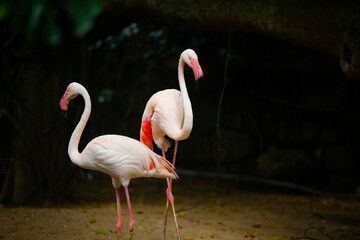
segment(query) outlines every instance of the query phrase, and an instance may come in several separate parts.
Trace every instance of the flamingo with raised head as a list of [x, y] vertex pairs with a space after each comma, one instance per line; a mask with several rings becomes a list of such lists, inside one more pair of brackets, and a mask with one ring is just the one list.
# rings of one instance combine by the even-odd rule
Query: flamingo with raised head
[[80, 154], [78, 147], [81, 136], [90, 115], [91, 109], [91, 102], [90, 97], [87, 91], [81, 84], [73, 82], [69, 84], [64, 95], [60, 101], [60, 106], [66, 117], [69, 101], [81, 94], [85, 102], [85, 107], [80, 120], [71, 136], [68, 147], [68, 153], [72, 162], [80, 167], [87, 169], [100, 171], [111, 176], [113, 185], [115, 189], [117, 206], [118, 219], [117, 224], [117, 234], [116, 239], [119, 239], [123, 221], [122, 220], [119, 189], [122, 184], [125, 190], [130, 218], [129, 228], [130, 236], [132, 240], [135, 221], [133, 215], [128, 189], [129, 182], [132, 178], [145, 177], [170, 178], [174, 179], [178, 178], [172, 165], [164, 158], [151, 151], [147, 146], [137, 140], [127, 137], [119, 135], [103, 135], [91, 140]]
[[[192, 49], [187, 49], [181, 53], [178, 66], [178, 78], [180, 87], [180, 91], [175, 89], [168, 89], [155, 93], [148, 101], [143, 113], [140, 134], [140, 141], [147, 145], [151, 149], [153, 149], [153, 140], [158, 147], [162, 149], [163, 156], [165, 159], [165, 153], [171, 145], [168, 139], [165, 138], [166, 135], [175, 141], [173, 159], [172, 163], [174, 167], [177, 153], [178, 141], [184, 140], [188, 138], [191, 132], [193, 124], [193, 116], [192, 109], [185, 82], [184, 73], [184, 67], [185, 63], [192, 68], [196, 81], [203, 77], [203, 73], [196, 54]], [[178, 239], [180, 239], [180, 234], [175, 212], [174, 199], [171, 188], [172, 184], [172, 179], [167, 179], [167, 183], [168, 187], [166, 192], [167, 196], [165, 215], [163, 238], [166, 239], [166, 226], [169, 203], [170, 202], [172, 208]]]

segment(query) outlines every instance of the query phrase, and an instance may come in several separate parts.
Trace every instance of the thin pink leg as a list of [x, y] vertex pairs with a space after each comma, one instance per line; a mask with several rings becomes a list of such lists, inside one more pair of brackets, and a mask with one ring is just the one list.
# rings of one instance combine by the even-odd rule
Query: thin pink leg
[[128, 190], [128, 185], [127, 187], [126, 185], [125, 190], [127, 201], [129, 212], [130, 219], [129, 228], [130, 236], [130, 240], [132, 240], [133, 234], [134, 229], [135, 221], [132, 210], [131, 205], [130, 198]]
[[[169, 200], [167, 196], [166, 206], [165, 215], [164, 223], [163, 238], [165, 240], [166, 238], [166, 234], [167, 218], [169, 204]], [[162, 151], [162, 154], [165, 159], [166, 159], [165, 151], [164, 150], [163, 146], [161, 147]], [[169, 178], [167, 178], [166, 180], [167, 182], [168, 187], [169, 185]], [[168, 192], [167, 190], [166, 192]]]
[[174, 167], [175, 165], [176, 158], [178, 143], [178, 141], [175, 141], [174, 153], [173, 158], [173, 162], [172, 163]]
[[[180, 234], [176, 216], [176, 213], [174, 203], [174, 197], [172, 193], [172, 179], [167, 178], [167, 182], [168, 188], [166, 192], [167, 194], [167, 198], [165, 214], [164, 230], [163, 235], [163, 239], [165, 240], [166, 238], [166, 231], [167, 217], [169, 202], [169, 200], [172, 207], [175, 224], [177, 233], [178, 240], [180, 240]], [[175, 167], [175, 163], [177, 151], [178, 141], [175, 141], [174, 153], [173, 158], [173, 164]], [[165, 158], [165, 154], [163, 149], [162, 147], [164, 159]]]
[[122, 219], [121, 210], [120, 199], [120, 195], [119, 188], [115, 188], [116, 195], [117, 209], [118, 214], [117, 229], [117, 233], [116, 240], [119, 240], [120, 236], [120, 234], [123, 222]]
[[166, 159], [165, 151], [162, 145], [162, 154], [165, 159]]
[[[178, 145], [178, 141], [175, 141], [174, 151], [173, 158], [173, 162], [172, 163], [175, 168], [175, 166], [176, 158]], [[172, 183], [172, 179], [170, 179], [170, 186]]]

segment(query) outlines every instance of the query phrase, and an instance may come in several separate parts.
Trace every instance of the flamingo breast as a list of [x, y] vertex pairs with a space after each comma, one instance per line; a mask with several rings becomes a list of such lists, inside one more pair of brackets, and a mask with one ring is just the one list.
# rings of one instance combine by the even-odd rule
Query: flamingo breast
[[[151, 120], [151, 129], [152, 137], [156, 144], [159, 148], [164, 147], [165, 151], [170, 147], [170, 143], [165, 139], [165, 135], [166, 135], [175, 140], [172, 136], [178, 135], [183, 130], [184, 114], [184, 105], [182, 96], [180, 91], [175, 89], [168, 89], [166, 90], [160, 91], [153, 95], [149, 100], [145, 109], [143, 117], [143, 123], [144, 127], [147, 123], [146, 120]], [[149, 117], [151, 111], [152, 115]]]

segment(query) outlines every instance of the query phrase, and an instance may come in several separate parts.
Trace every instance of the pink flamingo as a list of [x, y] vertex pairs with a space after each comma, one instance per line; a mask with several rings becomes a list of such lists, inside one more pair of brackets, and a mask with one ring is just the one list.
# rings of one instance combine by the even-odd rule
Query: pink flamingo
[[70, 158], [73, 163], [85, 169], [96, 170], [100, 171], [111, 176], [113, 185], [115, 189], [118, 215], [117, 230], [117, 234], [116, 239], [119, 239], [122, 226], [122, 220], [119, 189], [121, 185], [125, 188], [125, 192], [130, 216], [129, 230], [130, 234], [130, 239], [132, 239], [135, 222], [132, 211], [128, 188], [131, 178], [146, 177], [169, 178], [174, 179], [178, 178], [173, 167], [167, 160], [153, 152], [144, 144], [134, 139], [119, 135], [103, 135], [91, 140], [80, 154], [78, 147], [81, 136], [90, 115], [91, 109], [91, 102], [90, 97], [86, 89], [78, 83], [74, 82], [68, 85], [67, 89], [60, 102], [60, 106], [65, 116], [69, 102], [80, 94], [84, 97], [85, 107], [80, 120], [71, 136], [68, 147], [68, 153]]
[[[140, 133], [140, 141], [146, 144], [151, 150], [152, 148], [153, 140], [158, 147], [162, 149], [163, 156], [165, 159], [165, 153], [171, 145], [169, 141], [164, 137], [166, 135], [175, 141], [173, 160], [172, 164], [175, 166], [175, 162], [178, 144], [178, 141], [184, 140], [188, 138], [191, 132], [193, 124], [193, 116], [192, 109], [186, 86], [184, 76], [184, 65], [185, 63], [192, 68], [196, 81], [203, 76], [203, 72], [198, 61], [198, 57], [194, 51], [190, 49], [186, 49], [180, 56], [178, 68], [178, 78], [181, 91], [174, 89], [167, 89], [156, 93], [148, 100], [142, 117], [142, 121]], [[172, 180], [167, 179], [167, 201], [166, 206], [163, 238], [165, 239], [166, 235], [166, 226], [169, 200], [172, 208], [178, 239], [180, 239], [180, 234], [176, 217], [174, 202], [174, 197], [171, 190]]]

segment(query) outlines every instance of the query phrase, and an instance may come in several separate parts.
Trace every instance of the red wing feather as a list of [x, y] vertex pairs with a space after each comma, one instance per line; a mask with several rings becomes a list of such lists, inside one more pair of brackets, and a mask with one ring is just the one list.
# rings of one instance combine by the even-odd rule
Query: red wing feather
[[142, 122], [140, 134], [140, 141], [145, 144], [145, 145], [151, 149], [152, 149], [153, 140], [152, 133], [151, 124], [151, 120], [149, 119], [147, 119]]

